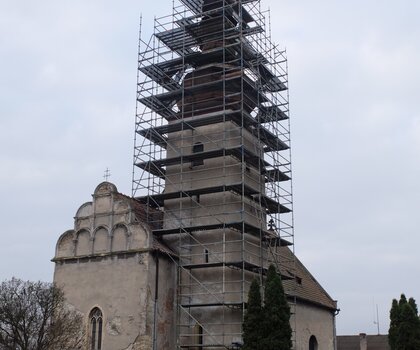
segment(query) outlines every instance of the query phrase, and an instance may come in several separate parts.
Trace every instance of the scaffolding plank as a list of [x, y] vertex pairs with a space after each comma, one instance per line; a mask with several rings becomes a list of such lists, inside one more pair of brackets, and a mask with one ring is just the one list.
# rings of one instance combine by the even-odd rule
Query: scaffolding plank
[[179, 345], [178, 344], [179, 348], [186, 349], [192, 349], [209, 348], [217, 348], [228, 349], [226, 345], [218, 344], [189, 344], [187, 345]]
[[[244, 22], [249, 23], [249, 22], [253, 22], [254, 20], [250, 14], [242, 7], [240, 10], [239, 5], [239, 1], [229, 0], [229, 5], [225, 6], [225, 8], [228, 7], [232, 7], [239, 17], [239, 12], [242, 12], [242, 15]], [[183, 4], [196, 14], [202, 14], [203, 12], [203, 0], [180, 0]], [[242, 5], [245, 4], [257, 1], [259, 0], [241, 0], [240, 2]], [[212, 13], [215, 11], [213, 10], [214, 11], [208, 11]]]
[[[258, 26], [250, 28], [246, 28], [240, 31], [231, 22], [233, 32], [229, 34], [229, 28], [224, 32], [211, 31], [211, 28], [203, 28], [202, 22], [207, 20], [196, 23], [183, 18], [183, 26], [158, 33], [156, 35], [167, 47], [185, 57], [186, 60], [181, 62], [188, 63], [188, 55], [200, 56], [206, 54], [192, 49], [203, 43], [225, 39], [231, 35], [240, 37], [243, 45], [232, 45], [229, 51], [232, 52], [232, 57], [238, 57], [238, 54], [245, 59], [256, 74], [260, 76], [264, 90], [271, 92], [285, 91], [287, 87], [267, 66], [268, 60], [255, 50], [245, 35], [253, 35], [263, 30]], [[154, 80], [162, 84], [167, 84], [169, 88], [176, 88], [177, 83], [169, 78], [171, 72], [176, 74], [175, 66], [182, 70], [183, 66], [180, 67], [180, 58], [169, 61], [139, 69]], [[169, 68], [172, 64], [174, 65], [172, 70], [167, 72], [162, 71], [162, 66]], [[210, 57], [206, 57], [208, 63]]]
[[277, 213], [287, 213], [291, 211], [290, 209], [264, 194], [258, 193], [258, 191], [247, 185], [239, 183], [239, 184], [222, 185], [218, 186], [207, 187], [191, 190], [179, 191], [141, 197], [136, 198], [138, 201], [156, 208], [164, 206], [164, 201], [173, 199], [190, 198], [193, 196], [198, 195], [212, 194], [229, 191], [238, 195], [242, 195], [259, 204], [266, 209], [266, 212], [270, 214]]
[[[225, 266], [229, 268], [245, 269], [246, 270], [253, 273], [261, 273], [267, 276], [268, 268], [249, 262], [245, 261], [237, 261], [235, 262], [226, 262], [204, 263], [192, 264], [182, 265], [181, 264], [182, 268], [190, 270], [196, 269], [213, 268], [221, 267]], [[288, 275], [281, 273], [280, 275], [282, 280], [290, 280], [294, 278]]]
[[266, 208], [268, 214], [281, 213], [287, 213], [291, 212], [291, 209], [290, 209], [271, 198], [265, 195], [261, 194], [253, 198], [258, 202], [259, 201], [260, 201], [262, 206]]
[[[204, 53], [202, 52], [192, 52], [181, 57], [175, 58], [167, 61], [145, 66], [141, 66], [139, 70], [154, 81], [166, 88], [167, 84], [169, 89], [176, 86], [168, 79], [168, 82], [164, 79], [184, 72], [189, 65], [195, 67], [210, 61], [213, 59], [219, 59], [223, 57], [223, 50], [219, 48]], [[182, 88], [181, 87], [178, 83], [178, 88]]]
[[200, 14], [202, 12], [202, 8], [203, 0], [179, 0], [192, 11], [196, 14]]
[[153, 161], [147, 161], [149, 162], [145, 162], [137, 163], [136, 166], [146, 171], [155, 176], [160, 178], [165, 179], [166, 174], [166, 170], [161, 167], [157, 166]]
[[[214, 41], [229, 40], [234, 40], [248, 36], [254, 35], [263, 32], [263, 28], [261, 26], [247, 27], [241, 29], [233, 22], [227, 17], [221, 14], [217, 17], [208, 18], [204, 17], [202, 21], [184, 25], [185, 30], [189, 33], [191, 37], [195, 38], [196, 42], [202, 44], [209, 43]], [[221, 30], [220, 24], [222, 20], [224, 23], [224, 30]]]
[[258, 170], [263, 169], [270, 164], [246, 149], [246, 148], [242, 146], [231, 148], [225, 148], [196, 153], [169, 158], [136, 163], [135, 165], [160, 177], [164, 177], [166, 172], [163, 167], [201, 160], [216, 158], [219, 157], [230, 156], [234, 157], [241, 162], [243, 157], [244, 162], [252, 166]]
[[281, 182], [290, 180], [290, 177], [283, 172], [281, 171], [277, 168], [274, 169], [266, 170], [264, 174], [265, 176], [265, 181], [266, 183], [271, 182]]
[[[159, 237], [170, 235], [186, 233], [193, 233], [207, 231], [222, 229], [234, 229], [240, 232], [245, 232], [253, 235], [259, 237], [262, 235], [264, 237], [271, 237], [273, 236], [272, 232], [265, 230], [250, 224], [242, 221], [242, 222], [219, 223], [215, 224], [200, 225], [192, 226], [167, 229], [159, 229], [153, 230], [153, 234]], [[293, 244], [288, 241], [280, 237], [281, 246], [289, 246]]]
[[178, 116], [183, 116], [176, 113], [172, 109], [176, 102], [182, 99], [182, 96], [194, 96], [213, 89], [217, 89], [221, 90], [225, 88], [226, 84], [228, 83], [231, 89], [237, 88], [238, 93], [242, 92], [244, 99], [249, 101], [253, 104], [258, 105], [269, 101], [265, 95], [256, 85], [252, 80], [245, 75], [239, 74], [233, 74], [222, 79], [195, 85], [185, 88], [159, 94], [154, 94], [149, 96], [138, 98], [138, 102], [143, 104], [166, 119], [171, 120], [178, 119]]
[[[271, 247], [277, 247], [284, 246], [284, 242], [283, 241], [280, 237], [276, 236], [275, 237], [271, 236], [267, 236], [263, 238], [263, 241], [268, 243]], [[288, 245], [292, 245], [290, 242]]]
[[208, 268], [221, 267], [225, 266], [231, 268], [242, 268], [242, 267], [246, 270], [257, 273], [261, 271], [261, 267], [255, 264], [249, 262], [243, 261], [234, 261], [230, 262], [214, 262], [206, 263], [190, 264], [182, 265], [183, 268], [192, 270], [193, 269], [199, 269]]
[[187, 54], [195, 52], [192, 48], [198, 46], [199, 44], [196, 39], [189, 34], [182, 28], [176, 28], [161, 32], [155, 34], [158, 39], [170, 49], [180, 54]]
[[136, 198], [142, 203], [155, 203], [156, 206], [163, 206], [165, 200], [187, 198], [191, 198], [192, 196], [210, 194], [225, 192], [231, 191], [237, 194], [244, 195], [250, 198], [254, 195], [258, 194], [258, 191], [246, 185], [240, 183], [238, 184], [222, 185], [202, 188], [191, 190], [179, 191], [166, 193]]
[[216, 62], [223, 59], [225, 53], [225, 61], [234, 60], [243, 55], [249, 66], [256, 74], [260, 75], [263, 88], [271, 92], [287, 90], [287, 87], [265, 66], [268, 62], [263, 56], [255, 51], [247, 40], [242, 38], [243, 46], [238, 43], [202, 52], [192, 51], [185, 53], [184, 57], [175, 58], [171, 60], [141, 67], [138, 69], [143, 73], [169, 90], [174, 90], [181, 85], [171, 78], [174, 75], [185, 70], [187, 66], [197, 67], [209, 62]]
[[261, 63], [261, 64], [257, 65], [258, 70], [262, 80], [264, 86], [268, 91], [273, 92], [283, 91], [287, 90], [287, 89], [286, 85], [282, 82], [281, 81], [278, 76], [271, 72], [270, 70], [265, 64]]
[[[157, 71], [163, 71], [168, 76], [175, 75], [179, 70], [184, 70], [186, 66], [198, 67], [209, 62], [216, 62], [224, 58], [227, 62], [234, 59], [237, 60], [241, 49], [241, 43], [234, 43], [223, 47], [218, 47], [204, 51], [195, 51], [184, 55], [180, 57], [146, 66], [141, 66], [141, 71], [143, 72], [153, 79], [155, 78], [155, 74], [153, 66], [155, 66]], [[261, 57], [254, 51], [251, 52], [249, 47], [247, 51], [246, 59], [252, 61], [257, 61], [261, 62]]]
[[182, 307], [187, 308], [197, 308], [216, 307], [221, 307], [238, 308], [242, 308], [244, 304], [245, 303], [239, 302], [215, 302], [211, 303], [202, 303], [192, 304], [194, 303], [188, 304], [181, 304]]
[[[172, 108], [176, 101], [161, 99], [159, 95], [150, 95], [152, 96], [138, 98], [138, 101], [151, 110], [157, 113], [161, 116], [168, 120], [177, 118], [177, 114]], [[163, 97], [166, 98], [166, 96]]]
[[165, 149], [167, 148], [167, 141], [168, 143], [167, 137], [163, 136], [163, 134], [157, 131], [156, 128], [151, 128], [147, 129], [143, 129], [136, 132], [154, 143], [155, 144]]
[[151, 78], [151, 79], [167, 89], [167, 90], [172, 91], [180, 89], [181, 85], [172, 78], [170, 71], [165, 71], [163, 65], [155, 64], [153, 65], [145, 66], [138, 68], [142, 73]]
[[[216, 112], [210, 113], [206, 115], [202, 115], [186, 118], [180, 119], [176, 122], [169, 124], [148, 129], [143, 129], [138, 131], [139, 134], [155, 142], [152, 138], [152, 133], [163, 135], [181, 131], [186, 130], [190, 130], [194, 129], [198, 127], [220, 123], [227, 121], [235, 121], [237, 125], [240, 125], [241, 113], [237, 111], [226, 111], [224, 112]], [[256, 121], [248, 115], [243, 116], [245, 124], [252, 124], [257, 125]], [[160, 138], [156, 138], [157, 142], [160, 142]], [[149, 130], [154, 130], [150, 133]]]
[[275, 135], [267, 129], [262, 126], [260, 126], [255, 130], [253, 134], [263, 142], [266, 146], [263, 151], [270, 152], [281, 151], [289, 149], [289, 147]]
[[267, 123], [279, 121], [288, 119], [288, 117], [285, 112], [282, 111], [279, 106], [274, 105], [270, 106], [266, 106], [260, 105], [259, 108], [258, 115], [257, 113], [256, 119], [261, 123]]

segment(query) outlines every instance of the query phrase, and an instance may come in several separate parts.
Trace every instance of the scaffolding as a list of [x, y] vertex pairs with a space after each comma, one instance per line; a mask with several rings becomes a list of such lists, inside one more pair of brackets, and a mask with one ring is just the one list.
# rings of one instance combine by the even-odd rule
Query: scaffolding
[[140, 34], [135, 145], [132, 195], [149, 209], [148, 217], [155, 236], [169, 246], [177, 255], [176, 263], [178, 267], [176, 349], [234, 349], [242, 343], [242, 324], [249, 286], [254, 278], [259, 278], [262, 283], [268, 266], [274, 263], [284, 279], [294, 280], [293, 255], [280, 253], [286, 246], [293, 251], [294, 240], [289, 117], [287, 61], [285, 52], [272, 43], [269, 25], [269, 13], [261, 11], [260, 0], [174, 0], [172, 15], [155, 19], [154, 32], [148, 41], [144, 41]]

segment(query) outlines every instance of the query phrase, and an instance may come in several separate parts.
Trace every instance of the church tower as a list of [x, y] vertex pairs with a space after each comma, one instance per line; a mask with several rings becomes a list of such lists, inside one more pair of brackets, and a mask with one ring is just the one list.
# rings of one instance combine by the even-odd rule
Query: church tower
[[172, 15], [155, 19], [154, 32], [149, 40], [140, 39], [132, 196], [119, 193], [116, 186], [106, 181], [97, 186], [90, 201], [80, 206], [74, 218], [74, 227], [60, 235], [56, 247], [54, 281], [64, 292], [68, 304], [83, 316], [86, 327], [86, 350], [197, 350], [240, 349], [242, 344], [242, 322], [247, 308], [248, 290], [254, 278], [264, 282], [268, 267], [273, 263], [281, 277], [292, 311], [293, 349], [335, 349], [335, 317], [338, 306], [294, 254], [294, 244], [287, 69], [286, 54], [271, 42], [269, 12], [261, 12], [260, 0], [173, 0]]
[[152, 235], [175, 251], [174, 262], [177, 268], [176, 333], [176, 349], [203, 349], [232, 348], [241, 343], [242, 321], [246, 306], [248, 290], [253, 278], [263, 279], [269, 264], [275, 264], [284, 279], [294, 280], [293, 254], [281, 254], [282, 247], [289, 246], [293, 249], [293, 227], [287, 68], [285, 52], [280, 50], [271, 42], [267, 12], [261, 12], [259, 0], [181, 0], [180, 4], [174, 4], [172, 15], [155, 20], [154, 33], [149, 41], [140, 40], [135, 153], [133, 185], [133, 196], [145, 206], [149, 221], [155, 228]]

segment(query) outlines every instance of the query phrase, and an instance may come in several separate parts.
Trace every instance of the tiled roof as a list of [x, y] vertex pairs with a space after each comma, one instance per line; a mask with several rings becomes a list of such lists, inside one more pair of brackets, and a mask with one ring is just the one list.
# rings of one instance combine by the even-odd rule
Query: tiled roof
[[177, 254], [170, 248], [167, 245], [160, 241], [155, 237], [153, 237], [153, 249], [160, 252], [168, 255], [175, 259], [177, 259]]
[[[282, 281], [286, 292], [290, 295], [295, 295], [298, 299], [323, 306], [332, 310], [337, 310], [337, 304], [312, 275], [306, 268], [300, 260], [295, 255], [295, 271], [297, 283], [294, 283], [290, 280]], [[293, 269], [292, 265], [293, 257], [293, 252], [287, 247], [282, 247], [281, 256], [282, 254], [286, 261], [290, 261], [289, 266], [286, 265], [282, 267], [282, 274], [291, 276]]]
[[148, 209], [147, 205], [141, 203], [133, 198], [118, 192], [114, 193], [118, 197], [128, 200], [138, 220], [143, 223], [147, 223], [152, 229], [159, 229], [162, 222], [163, 212], [156, 209], [149, 207]]

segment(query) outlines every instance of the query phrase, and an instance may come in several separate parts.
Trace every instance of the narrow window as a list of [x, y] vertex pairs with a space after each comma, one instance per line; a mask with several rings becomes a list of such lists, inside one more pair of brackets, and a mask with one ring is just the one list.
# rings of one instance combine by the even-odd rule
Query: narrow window
[[95, 308], [91, 311], [90, 316], [90, 330], [91, 328], [90, 335], [90, 342], [91, 344], [90, 349], [93, 350], [101, 350], [102, 348], [102, 336], [103, 318], [102, 313], [99, 308]]
[[102, 317], [101, 317], [98, 322], [98, 341], [97, 339], [98, 346], [98, 350], [101, 350], [102, 346], [102, 323], [103, 325]]
[[96, 332], [97, 329], [96, 320], [97, 319], [93, 318], [91, 320], [91, 349], [94, 350], [95, 350], [95, 346]]
[[204, 252], [205, 254], [205, 263], [209, 263], [209, 250], [207, 249], [206, 248]]
[[195, 341], [197, 347], [196, 348], [197, 350], [200, 349], [200, 350], [203, 349], [203, 329], [201, 325], [197, 324], [196, 324], [194, 328], [195, 336], [196, 340]]
[[316, 337], [313, 335], [312, 335], [309, 340], [309, 350], [318, 350], [318, 343]]
[[[200, 153], [204, 151], [204, 145], [200, 142], [193, 144], [193, 153]], [[201, 158], [199, 159], [194, 159], [192, 162], [192, 166], [196, 166], [203, 165], [204, 163], [203, 159]]]

